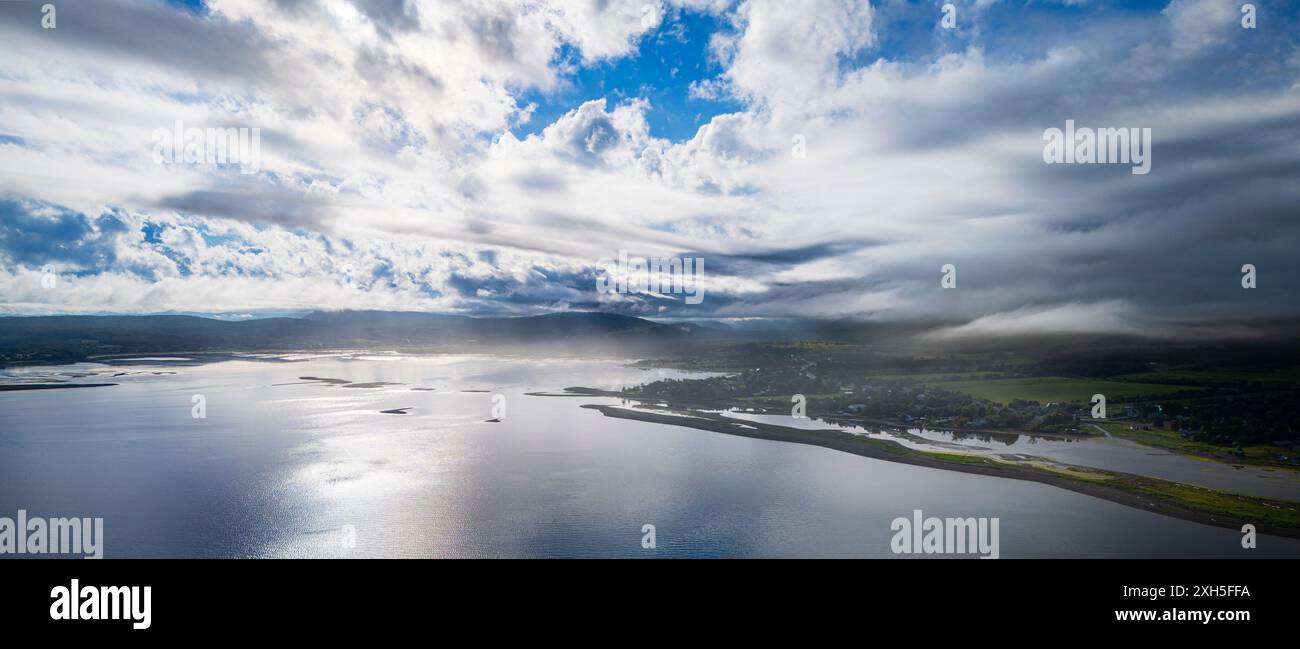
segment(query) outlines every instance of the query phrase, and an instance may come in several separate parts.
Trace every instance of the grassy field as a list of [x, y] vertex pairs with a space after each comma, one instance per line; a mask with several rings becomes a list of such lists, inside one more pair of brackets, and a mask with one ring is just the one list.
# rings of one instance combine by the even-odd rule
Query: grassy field
[[1147, 382], [1175, 381], [1206, 386], [1219, 386], [1234, 387], [1242, 382], [1250, 382], [1257, 381], [1268, 387], [1285, 387], [1289, 385], [1300, 385], [1300, 373], [1293, 370], [1278, 372], [1223, 372], [1175, 369], [1120, 375], [1113, 378], [1126, 381]]
[[901, 452], [924, 455], [956, 464], [1007, 464], [1034, 471], [1041, 471], [1101, 483], [1126, 492], [1147, 496], [1200, 512], [1242, 520], [1268, 523], [1290, 528], [1300, 528], [1300, 503], [1239, 495], [1203, 487], [1154, 478], [1083, 467], [1038, 463], [1009, 463], [992, 458], [954, 453], [939, 453], [907, 449]]
[[1135, 476], [1125, 476], [1120, 482], [1126, 490], [1159, 498], [1193, 509], [1211, 514], [1222, 514], [1246, 521], [1271, 523], [1293, 528], [1300, 527], [1300, 507], [1293, 503], [1243, 496], [1192, 485]]
[[1186, 386], [1121, 381], [1066, 378], [1062, 377], [1029, 377], [1021, 378], [985, 380], [928, 382], [927, 385], [955, 391], [996, 402], [1006, 404], [1017, 398], [1043, 403], [1056, 402], [1076, 402], [1082, 405], [1088, 403], [1092, 395], [1101, 393], [1111, 400], [1121, 395], [1128, 396], [1165, 394], [1190, 389]]
[[958, 372], [918, 373], [910, 374], [874, 374], [873, 377], [888, 380], [910, 380], [921, 383], [928, 383], [958, 381], [966, 380], [970, 381], [981, 380], [987, 376], [999, 378], [1006, 373], [993, 371], [986, 372], [982, 371], [960, 371]]

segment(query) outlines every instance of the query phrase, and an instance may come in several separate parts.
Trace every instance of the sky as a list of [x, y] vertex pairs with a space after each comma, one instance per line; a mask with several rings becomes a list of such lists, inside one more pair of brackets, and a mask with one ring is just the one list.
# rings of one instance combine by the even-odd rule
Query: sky
[[[1243, 3], [1233, 1], [963, 0], [950, 3], [891, 0], [62, 0], [48, 29], [42, 2], [0, 2], [0, 314], [187, 313], [250, 317], [331, 309], [376, 309], [483, 315], [528, 315], [570, 310], [602, 311], [664, 319], [789, 317], [947, 323], [952, 336], [1068, 332], [1163, 336], [1249, 334], [1252, 328], [1300, 317], [1300, 4], [1276, 1], [1251, 2], [1254, 28], [1243, 27]], [[1069, 121], [1086, 128], [1151, 129], [1150, 172], [1136, 175], [1128, 164], [1046, 164], [1044, 136]], [[596, 281], [619, 254], [703, 259], [698, 304], [677, 293], [600, 293]], [[160, 160], [158, 133], [185, 127], [259, 129], [256, 166]], [[1241, 287], [1244, 264], [1255, 266], [1256, 289]], [[955, 288], [943, 288], [946, 265], [955, 269]]]

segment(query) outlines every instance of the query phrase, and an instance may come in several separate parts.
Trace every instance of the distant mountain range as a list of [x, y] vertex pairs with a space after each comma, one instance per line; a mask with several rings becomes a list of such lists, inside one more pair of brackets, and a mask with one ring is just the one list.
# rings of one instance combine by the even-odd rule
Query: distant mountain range
[[866, 346], [881, 352], [895, 354], [994, 353], [1039, 359], [1061, 356], [1076, 367], [1080, 354], [1101, 363], [1109, 349], [1128, 359], [1134, 353], [1155, 359], [1157, 348], [1170, 348], [1185, 356], [1188, 343], [1197, 347], [1204, 354], [1289, 357], [1300, 352], [1300, 347], [1293, 335], [1256, 337], [1246, 340], [1196, 343], [1160, 342], [1135, 336], [1092, 336], [1068, 334], [943, 341], [923, 335], [946, 322], [874, 322], [785, 318], [660, 322], [612, 313], [568, 312], [526, 317], [477, 317], [406, 312], [343, 311], [311, 313], [303, 317], [279, 317], [230, 321], [191, 315], [87, 316], [32, 316], [0, 317], [0, 364], [74, 361], [100, 356], [172, 353], [269, 352], [352, 349], [473, 352], [506, 351], [514, 353], [596, 353], [655, 358], [703, 356], [719, 344], [812, 340]]
[[391, 349], [407, 351], [489, 351], [605, 353], [659, 357], [689, 355], [706, 346], [727, 343], [804, 340], [833, 341], [895, 349], [908, 345], [926, 326], [919, 323], [876, 323], [845, 320], [826, 321], [785, 318], [726, 321], [709, 319], [663, 323], [620, 314], [581, 312], [567, 312], [525, 317], [477, 317], [409, 312], [365, 311], [313, 312], [303, 317], [278, 317], [232, 321], [189, 315], [0, 316], [0, 364], [76, 361], [99, 356], [173, 353], [261, 352], [332, 349]]
[[727, 329], [690, 323], [663, 324], [619, 314], [570, 312], [526, 317], [475, 317], [402, 312], [364, 311], [336, 312], [314, 312], [302, 318], [283, 317], [234, 321], [180, 315], [102, 316], [41, 316], [0, 318], [0, 362], [69, 361], [100, 355], [180, 352], [251, 351], [362, 348], [430, 349], [444, 347], [464, 348], [471, 347], [558, 346], [582, 350], [651, 348], [666, 343], [704, 342], [730, 335]]

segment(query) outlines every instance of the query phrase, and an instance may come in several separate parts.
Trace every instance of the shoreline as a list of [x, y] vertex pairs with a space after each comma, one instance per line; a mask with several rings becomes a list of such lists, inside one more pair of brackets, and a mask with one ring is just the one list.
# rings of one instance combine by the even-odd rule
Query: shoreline
[[[749, 438], [816, 446], [879, 460], [914, 466], [1041, 483], [1126, 506], [1189, 521], [1239, 531], [1244, 524], [1253, 524], [1258, 533], [1300, 539], [1300, 525], [1279, 521], [1257, 520], [1228, 512], [1197, 509], [1160, 495], [1158, 490], [1176, 487], [1188, 488], [1179, 483], [1143, 476], [1083, 467], [1076, 468], [1081, 473], [1102, 478], [1074, 478], [1064, 473], [1027, 465], [1012, 464], [974, 455], [933, 453], [909, 449], [896, 442], [874, 439], [831, 429], [815, 431], [747, 420], [733, 420], [723, 417], [685, 417], [597, 404], [583, 404], [583, 408], [595, 410], [609, 417], [678, 426]], [[1200, 487], [1191, 487], [1198, 490], [1261, 505], [1268, 508], [1298, 511], [1300, 504], [1290, 502], [1243, 496]], [[591, 390], [585, 396], [614, 396]]]
[[[973, 434], [1004, 435], [1014, 435], [1054, 439], [1089, 438], [1104, 437], [1103, 433], [1075, 432], [1035, 431], [989, 428], [928, 428], [927, 422], [908, 422], [868, 418], [857, 415], [837, 413], [833, 416], [809, 416], [809, 418], [826, 422], [831, 425], [837, 425], [841, 422], [862, 427], [884, 427], [902, 430], [913, 428], [941, 431], [949, 431]], [[584, 387], [566, 387], [563, 394], [536, 394], [530, 396], [592, 396], [616, 398], [643, 403], [671, 403], [665, 399]], [[736, 410], [753, 414], [770, 414], [783, 415], [788, 414], [788, 410], [749, 406], [747, 410], [734, 405], [697, 401], [674, 401], [669, 405], [682, 410]]]

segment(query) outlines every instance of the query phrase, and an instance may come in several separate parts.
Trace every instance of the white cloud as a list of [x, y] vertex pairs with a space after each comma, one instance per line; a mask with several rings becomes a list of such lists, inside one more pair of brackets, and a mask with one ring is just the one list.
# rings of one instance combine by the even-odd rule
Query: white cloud
[[778, 0], [747, 0], [740, 5], [735, 19], [739, 30], [734, 37], [718, 39], [715, 45], [719, 55], [728, 65], [726, 76], [734, 92], [741, 96], [774, 105], [778, 108], [815, 105], [828, 89], [832, 89], [840, 78], [838, 67], [840, 57], [854, 55], [875, 42], [871, 5], [865, 0], [817, 0], [795, 3]]
[[1158, 333], [1139, 326], [1135, 318], [1135, 309], [1120, 300], [1086, 304], [1072, 303], [1050, 307], [1024, 307], [1013, 311], [996, 313], [978, 318], [961, 326], [941, 329], [930, 335], [935, 338], [946, 339], [973, 337], [1012, 337], [1041, 334], [1095, 334], [1100, 333], [1142, 335], [1154, 335]]
[[1235, 0], [1172, 0], [1162, 12], [1168, 18], [1173, 37], [1171, 44], [1174, 52], [1180, 56], [1189, 56], [1224, 42], [1233, 34], [1245, 36], [1250, 32], [1243, 31], [1239, 22], [1242, 3]]
[[[0, 36], [22, 55], [0, 61], [0, 144], [0, 196], [66, 207], [91, 217], [121, 207], [133, 230], [115, 242], [113, 265], [97, 275], [70, 279], [58, 294], [39, 291], [35, 265], [12, 254], [0, 264], [4, 309], [246, 311], [274, 308], [360, 307], [441, 310], [527, 310], [597, 302], [579, 283], [596, 261], [626, 248], [636, 254], [702, 254], [710, 271], [707, 310], [725, 314], [972, 320], [973, 331], [1007, 323], [1008, 313], [1037, 328], [1065, 327], [1071, 320], [1122, 331], [1155, 317], [1235, 312], [1231, 298], [1199, 288], [1218, 285], [1218, 267], [1187, 253], [1209, 246], [1230, 272], [1238, 254], [1279, 273], [1295, 267], [1287, 251], [1232, 227], [1253, 222], [1274, 241], [1295, 242], [1296, 226], [1278, 216], [1296, 203], [1293, 168], [1298, 68], [1280, 65], [1250, 81], [1188, 56], [1222, 40], [1220, 5], [1177, 0], [1133, 29], [1103, 20], [1045, 34], [1015, 58], [988, 53], [979, 42], [882, 59], [880, 14], [862, 0], [698, 2], [733, 26], [714, 40], [723, 72], [681, 91], [715, 99], [725, 92], [744, 100], [744, 109], [707, 120], [692, 138], [676, 142], [651, 135], [649, 100], [584, 98], [533, 136], [517, 137], [507, 129], [537, 115], [524, 94], [565, 84], [563, 44], [576, 48], [578, 61], [599, 66], [635, 51], [642, 38], [684, 3], [473, 0], [398, 3], [211, 1], [211, 15], [194, 17], [144, 1], [102, 3], [61, 17], [56, 38], [0, 12]], [[1067, 119], [1095, 125], [1155, 127], [1154, 173], [1137, 181], [1124, 170], [1041, 165], [1041, 133]], [[200, 166], [158, 166], [150, 160], [152, 131], [178, 121], [262, 128], [262, 175]], [[940, 294], [938, 268], [948, 262], [960, 268], [961, 289]], [[145, 221], [167, 224], [161, 246], [146, 245], [138, 231]], [[1284, 300], [1258, 304], [1260, 314], [1290, 309]], [[244, 244], [209, 243], [203, 234], [235, 237]], [[807, 145], [804, 158], [791, 155], [796, 135]]]

